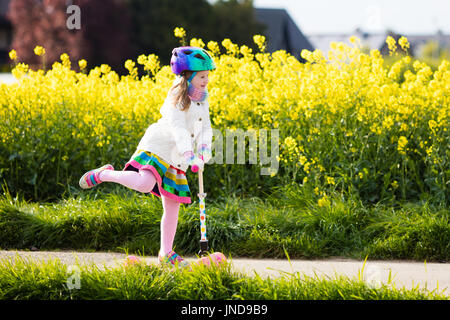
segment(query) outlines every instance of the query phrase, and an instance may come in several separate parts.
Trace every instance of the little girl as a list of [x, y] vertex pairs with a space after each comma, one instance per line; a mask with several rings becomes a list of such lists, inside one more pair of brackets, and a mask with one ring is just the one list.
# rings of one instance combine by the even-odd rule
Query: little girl
[[[103, 182], [114, 182], [143, 193], [151, 193], [161, 198], [164, 211], [161, 220], [161, 241], [158, 261], [172, 265], [179, 264], [186, 266], [187, 262], [174, 252], [172, 248], [177, 226], [180, 203], [191, 203], [190, 192], [186, 176], [186, 172], [189, 166], [193, 172], [203, 169], [204, 165], [211, 157], [212, 131], [209, 115], [208, 93], [207, 88], [209, 70], [215, 70], [215, 65], [211, 57], [206, 50], [196, 47], [179, 47], [172, 50], [171, 69], [177, 76], [160, 110], [162, 117], [155, 123], [149, 126], [139, 143], [135, 152], [122, 171], [115, 171], [112, 165], [108, 164], [96, 169], [89, 171], [82, 176], [79, 182], [80, 188], [89, 189]], [[193, 152], [196, 144], [198, 156]]]

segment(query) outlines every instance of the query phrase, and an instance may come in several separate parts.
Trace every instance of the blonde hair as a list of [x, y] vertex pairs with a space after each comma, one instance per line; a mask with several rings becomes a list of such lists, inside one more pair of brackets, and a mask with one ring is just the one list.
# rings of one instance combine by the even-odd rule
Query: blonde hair
[[193, 74], [193, 71], [188, 71], [186, 70], [181, 73], [182, 79], [181, 77], [181, 81], [174, 85], [170, 88], [170, 93], [173, 93], [173, 97], [175, 105], [179, 103], [181, 104], [182, 108], [183, 111], [187, 110], [191, 104], [191, 100], [188, 94], [188, 83], [187, 79]]

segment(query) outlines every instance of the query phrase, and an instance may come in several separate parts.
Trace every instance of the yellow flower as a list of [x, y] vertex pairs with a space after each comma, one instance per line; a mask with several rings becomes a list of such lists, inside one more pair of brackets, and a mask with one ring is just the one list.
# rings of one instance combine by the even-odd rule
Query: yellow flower
[[402, 132], [403, 131], [407, 131], [409, 127], [408, 126], [406, 123], [402, 123], [400, 128]]
[[69, 56], [67, 53], [64, 53], [60, 55], [60, 58], [62, 62], [63, 66], [68, 67], [70, 67], [71, 64]]
[[185, 32], [184, 28], [180, 27], [176, 27], [174, 30], [174, 33], [175, 37], [180, 38], [184, 38], [186, 35], [186, 30]]
[[359, 38], [355, 36], [351, 36], [349, 39], [350, 43], [354, 44], [356, 47], [360, 47], [361, 46], [361, 42]]
[[432, 132], [434, 133], [436, 128], [438, 125], [436, 121], [434, 120], [430, 120], [429, 119], [428, 124]]
[[301, 53], [301, 57], [307, 61], [311, 62], [315, 61], [314, 60], [312, 52], [306, 49], [302, 49]]
[[144, 66], [144, 70], [149, 71], [150, 71], [151, 74], [154, 75], [159, 71], [160, 67], [160, 62], [158, 57], [154, 54], [150, 54], [150, 55], [146, 57], [144, 56], [140, 56], [138, 59], [138, 63], [140, 63], [139, 61], [143, 62]]
[[135, 66], [135, 62], [129, 59], [125, 61], [125, 68], [128, 70], [131, 77], [132, 78], [137, 78], [138, 72], [136, 67]]
[[391, 54], [396, 51], [396, 47], [397, 48], [395, 39], [391, 36], [387, 36], [386, 41], [386, 42], [388, 45], [388, 46], [390, 53]]
[[389, 116], [383, 121], [383, 128], [387, 129], [388, 131], [394, 124], [393, 117]]
[[304, 165], [304, 171], [309, 174], [310, 170], [311, 162], [306, 162]]
[[297, 145], [296, 140], [290, 136], [289, 136], [285, 138], [284, 143], [286, 145], [287, 149], [291, 150], [292, 149], [296, 147]]
[[398, 146], [397, 148], [400, 154], [406, 154], [405, 149], [406, 144], [407, 146], [408, 141], [406, 137], [402, 136], [400, 136], [400, 138], [398, 140]]
[[271, 123], [272, 122], [272, 118], [270, 114], [266, 113], [264, 113], [262, 118], [263, 122], [267, 122]]
[[14, 69], [12, 71], [13, 76], [17, 79], [19, 79], [23, 77], [29, 71], [29, 67], [27, 64], [23, 63], [18, 63]]
[[402, 48], [402, 49], [406, 51], [410, 46], [408, 41], [406, 37], [402, 36], [402, 38], [401, 36], [398, 42]]
[[208, 50], [210, 50], [213, 55], [217, 55], [220, 54], [220, 49], [218, 43], [215, 41], [209, 41], [207, 45]]
[[11, 60], [16, 60], [17, 58], [17, 52], [13, 49], [9, 52], [9, 56]]
[[303, 156], [300, 156], [299, 160], [301, 165], [303, 165], [307, 162], [307, 158], [306, 157], [302, 155]]
[[205, 47], [205, 43], [201, 40], [203, 39], [192, 38], [190, 42], [190, 46], [203, 48]]
[[323, 197], [318, 200], [318, 203], [319, 207], [323, 207], [331, 205], [330, 204], [330, 202], [327, 196], [325, 194]]
[[333, 177], [326, 177], [327, 183], [333, 185], [335, 185], [335, 181]]
[[398, 187], [398, 183], [395, 179], [391, 184], [391, 186], [395, 189], [399, 188]]
[[137, 62], [138, 64], [145, 65], [147, 61], [147, 56], [143, 54], [142, 54], [138, 57]]
[[84, 59], [80, 59], [82, 60], [79, 60], [78, 64], [81, 70], [85, 69], [87, 65], [87, 61]]
[[254, 35], [253, 40], [254, 42], [258, 47], [260, 51], [260, 52], [264, 52], [266, 48], [266, 40], [265, 36], [261, 35]]
[[242, 47], [241, 45], [240, 52], [244, 57], [248, 57], [252, 58], [253, 57], [252, 53], [252, 49], [248, 47], [245, 45], [243, 45]]
[[413, 67], [415, 71], [418, 71], [428, 66], [426, 64], [421, 62], [417, 60], [415, 62], [414, 60]]
[[44, 48], [41, 46], [36, 46], [34, 49], [34, 53], [39, 56], [41, 56], [45, 54], [45, 48]]
[[133, 61], [129, 59], [125, 61], [125, 68], [131, 72], [131, 71], [135, 66], [135, 62], [133, 62]]
[[312, 54], [312, 58], [317, 62], [325, 60], [325, 59], [321, 50], [319, 49], [315, 49], [317, 50], [314, 50]]
[[411, 57], [407, 55], [408, 56], [403, 57], [402, 59], [405, 64], [409, 64], [411, 61]]
[[275, 169], [270, 169], [270, 177], [274, 177], [277, 173], [277, 170]]
[[227, 38], [222, 41], [222, 46], [226, 49], [228, 54], [233, 56], [237, 55], [239, 51], [239, 47], [230, 40], [230, 39]]
[[111, 70], [110, 66], [106, 64], [101, 64], [100, 71], [104, 74], [108, 74]]

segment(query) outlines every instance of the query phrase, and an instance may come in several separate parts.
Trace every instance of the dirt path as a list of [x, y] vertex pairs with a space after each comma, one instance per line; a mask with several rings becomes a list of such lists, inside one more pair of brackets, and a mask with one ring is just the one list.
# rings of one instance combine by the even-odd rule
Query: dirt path
[[[417, 287], [430, 290], [438, 289], [441, 293], [444, 289], [446, 294], [450, 296], [450, 263], [430, 263], [407, 261], [367, 261], [364, 268], [364, 279], [372, 285], [376, 286], [382, 283], [387, 283], [391, 272], [392, 283], [398, 288], [404, 287], [408, 288]], [[321, 277], [334, 278], [337, 274], [352, 278], [357, 277], [363, 266], [363, 261], [347, 259], [303, 260], [272, 259], [252, 259], [234, 258], [231, 262], [234, 269], [252, 276], [256, 273], [263, 277], [277, 277], [296, 272], [312, 277]], [[65, 264], [70, 265], [78, 263], [88, 265], [93, 263], [102, 268], [118, 266], [127, 255], [121, 253], [99, 252], [47, 251], [0, 251], [0, 259], [12, 259], [18, 255], [34, 261], [41, 260], [58, 259]], [[157, 257], [145, 256], [146, 263], [158, 263]], [[187, 257], [187, 260], [193, 260], [195, 257]]]

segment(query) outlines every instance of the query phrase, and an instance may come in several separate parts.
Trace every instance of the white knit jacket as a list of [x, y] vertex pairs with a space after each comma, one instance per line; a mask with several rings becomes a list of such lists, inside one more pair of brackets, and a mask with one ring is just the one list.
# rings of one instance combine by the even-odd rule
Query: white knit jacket
[[[174, 104], [169, 93], [160, 110], [162, 116], [157, 122], [150, 125], [141, 139], [136, 150], [144, 150], [152, 152], [171, 165], [186, 172], [188, 165], [183, 155], [187, 151], [194, 151], [194, 146], [198, 147], [205, 143], [211, 150], [212, 140], [212, 131], [209, 113], [209, 104], [207, 99], [202, 102], [197, 102], [191, 101], [191, 105], [187, 110], [183, 111], [180, 104]], [[206, 163], [210, 159], [205, 159]]]

